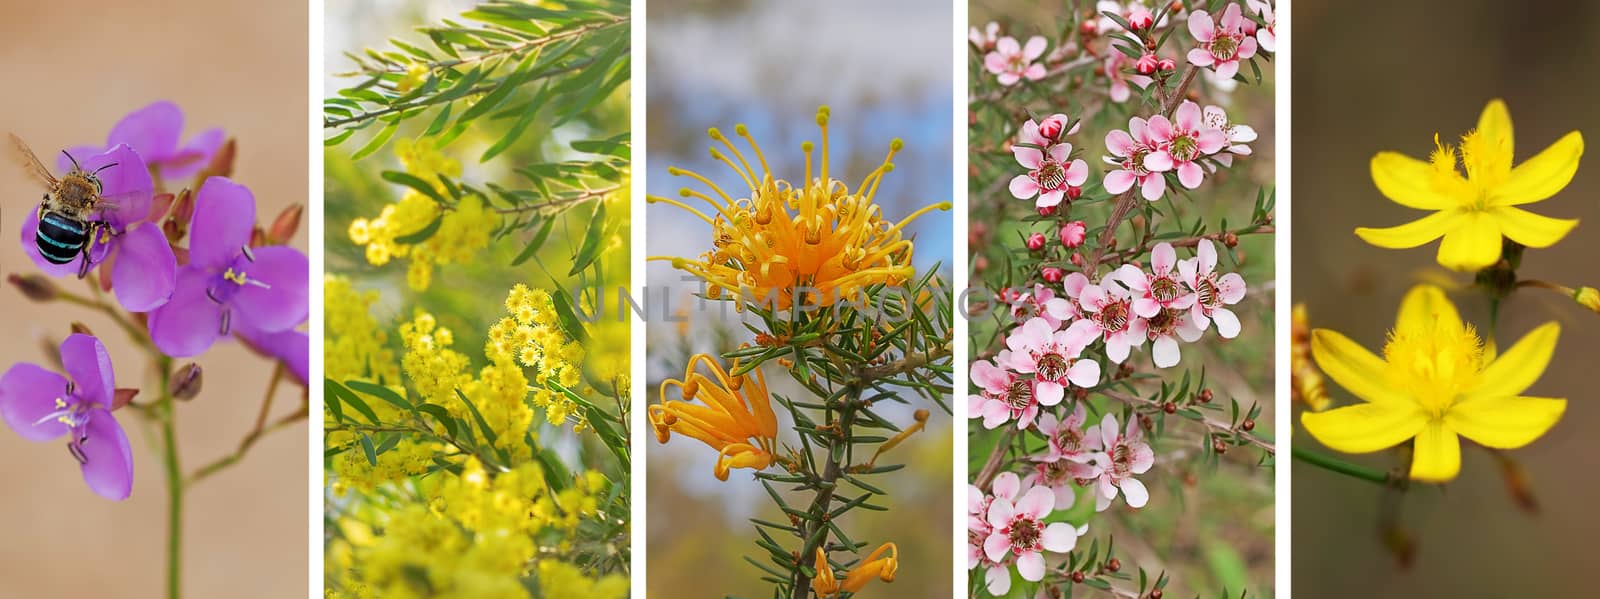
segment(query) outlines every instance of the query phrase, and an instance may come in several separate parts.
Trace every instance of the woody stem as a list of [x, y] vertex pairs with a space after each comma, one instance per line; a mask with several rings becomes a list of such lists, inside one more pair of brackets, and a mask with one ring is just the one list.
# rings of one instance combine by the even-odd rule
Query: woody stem
[[[827, 443], [827, 461], [818, 479], [816, 495], [807, 510], [807, 521], [801, 529], [804, 541], [798, 560], [802, 563], [826, 542], [830, 502], [834, 495], [838, 479], [842, 472], [840, 464], [845, 458], [844, 453], [851, 445], [850, 437], [860, 394], [860, 387], [853, 387], [839, 400], [843, 402], [836, 424], [838, 433]], [[791, 599], [805, 599], [809, 594], [809, 586], [801, 568], [797, 566], [792, 579]]]

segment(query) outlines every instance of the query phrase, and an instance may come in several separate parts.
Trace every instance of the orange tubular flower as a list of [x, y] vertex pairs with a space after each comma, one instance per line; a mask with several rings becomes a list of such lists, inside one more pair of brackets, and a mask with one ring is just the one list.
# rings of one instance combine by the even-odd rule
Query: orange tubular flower
[[[726, 480], [731, 468], [765, 469], [775, 461], [777, 424], [763, 375], [759, 370], [732, 378], [711, 355], [698, 353], [690, 358], [683, 380], [666, 379], [660, 387], [661, 403], [648, 407], [647, 412], [658, 441], [665, 444], [674, 432], [700, 440], [720, 453], [713, 472], [719, 480]], [[682, 400], [667, 400], [667, 388], [674, 385], [680, 388]], [[697, 371], [697, 365], [706, 363], [713, 376], [709, 377]], [[691, 403], [698, 398], [701, 403]]]
[[[842, 592], [857, 593], [869, 582], [875, 578], [891, 584], [894, 580], [898, 569], [897, 548], [894, 543], [884, 543], [877, 548], [864, 562], [846, 573], [845, 580], [841, 582], [837, 580], [821, 548], [816, 549], [815, 567], [817, 574], [812, 581], [811, 586], [818, 596], [826, 598], [836, 597]], [[888, 556], [882, 557], [886, 551]]]
[[901, 237], [904, 226], [933, 209], [950, 210], [949, 202], [926, 206], [895, 224], [885, 220], [873, 200], [882, 177], [893, 170], [892, 157], [904, 144], [894, 139], [883, 163], [865, 176], [853, 192], [844, 182], [830, 178], [827, 127], [830, 112], [823, 106], [815, 119], [822, 131], [820, 170], [813, 177], [811, 143], [804, 144], [807, 172], [800, 188], [773, 176], [761, 150], [743, 125], [736, 126], [736, 133], [748, 142], [761, 169], [755, 170], [742, 152], [717, 129], [710, 129], [710, 137], [728, 150], [711, 149], [711, 156], [729, 166], [749, 188], [749, 196], [735, 199], [704, 175], [676, 168], [668, 169], [672, 175], [692, 177], [710, 190], [710, 195], [686, 187], [679, 192], [682, 197], [699, 199], [714, 208], [712, 216], [675, 199], [651, 195], [648, 201], [670, 204], [699, 217], [713, 228], [713, 248], [696, 259], [658, 255], [649, 259], [671, 261], [674, 267], [708, 282], [708, 295], [714, 298], [728, 292], [784, 311], [795, 305], [797, 289], [810, 288], [814, 296], [798, 300], [808, 306], [828, 307], [841, 300], [857, 300], [864, 289], [875, 284], [896, 285], [914, 276], [912, 241]]

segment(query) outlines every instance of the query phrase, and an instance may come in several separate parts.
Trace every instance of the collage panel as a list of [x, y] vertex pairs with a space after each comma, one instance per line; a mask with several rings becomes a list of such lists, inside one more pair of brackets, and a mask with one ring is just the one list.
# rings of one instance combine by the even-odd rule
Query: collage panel
[[647, 597], [940, 597], [952, 595], [952, 257], [953, 106], [951, 68], [953, 17], [946, 7], [908, 0], [861, 3], [834, 0], [820, 3], [654, 2], [648, 6], [646, 290], [653, 307], [646, 325], [648, 416], [654, 439], [647, 441]]
[[0, 597], [293, 597], [307, 589], [308, 333], [307, 188], [307, 14], [304, 6], [174, 1], [155, 11], [144, 5], [79, 2], [9, 3], [0, 19], [7, 92], [0, 100], [8, 168], [0, 179], [0, 216], [5, 232], [0, 259], [7, 285], [0, 292], [0, 418], [0, 477]]
[[[1600, 114], [1592, 108], [1600, 8], [1589, 2], [1554, 2], [1555, 20], [1532, 15], [1514, 3], [1474, 0], [1396, 4], [1381, 20], [1332, 2], [1297, 2], [1298, 49], [1296, 71], [1293, 254], [1295, 463], [1292, 472], [1294, 549], [1291, 573], [1296, 597], [1552, 597], [1591, 594], [1592, 540], [1600, 531], [1600, 483], [1593, 475], [1600, 446], [1590, 427], [1600, 422], [1600, 408], [1585, 397], [1600, 346], [1600, 269], [1596, 268], [1599, 178], [1583, 154], [1586, 135], [1600, 129]], [[1441, 69], [1426, 56], [1445, 56], [1460, 68]], [[1432, 18], [1433, 26], [1417, 29], [1403, 23]]]
[[480, 3], [358, 2], [328, 3], [322, 128], [325, 137], [324, 348], [322, 579], [328, 598], [628, 597], [630, 587], [630, 321], [617, 312], [615, 291], [630, 285], [630, 3], [614, 0], [533, 4], [492, 0]]
[[1269, 2], [1099, 2], [1087, 7], [991, 0], [971, 3], [968, 48], [968, 246], [970, 278], [962, 313], [969, 319], [968, 472], [968, 596], [1269, 597], [1275, 594], [1274, 408], [1275, 210], [1274, 158], [1275, 18]]

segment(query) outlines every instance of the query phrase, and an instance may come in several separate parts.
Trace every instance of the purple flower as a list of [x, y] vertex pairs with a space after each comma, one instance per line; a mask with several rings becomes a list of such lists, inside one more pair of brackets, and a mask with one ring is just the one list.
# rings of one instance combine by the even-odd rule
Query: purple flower
[[239, 328], [267, 334], [288, 331], [308, 318], [309, 259], [301, 252], [286, 246], [249, 248], [255, 221], [255, 202], [249, 189], [222, 177], [211, 177], [204, 182], [195, 198], [195, 209], [190, 226], [189, 263], [179, 270], [171, 300], [150, 313], [148, 325], [156, 347], [171, 357], [189, 357], [205, 352], [214, 342]]
[[[172, 102], [158, 101], [127, 115], [115, 125], [109, 133], [105, 147], [82, 146], [71, 150], [73, 156], [96, 154], [121, 144], [127, 144], [145, 158], [148, 165], [159, 169], [159, 174], [166, 179], [179, 179], [193, 175], [210, 162], [211, 158], [227, 139], [221, 128], [208, 129], [190, 139], [187, 145], [179, 146], [185, 118], [181, 110]], [[70, 165], [62, 156], [63, 170]]]
[[107, 351], [97, 338], [84, 334], [72, 334], [62, 344], [59, 352], [67, 377], [28, 363], [15, 364], [0, 377], [0, 414], [11, 429], [27, 440], [39, 442], [54, 440], [69, 433], [68, 450], [79, 464], [85, 481], [94, 492], [106, 498], [119, 501], [127, 498], [131, 492], [133, 477], [132, 453], [127, 437], [111, 412], [115, 392], [113, 368]]
[[233, 323], [235, 335], [261, 353], [279, 360], [300, 385], [306, 385], [309, 379], [309, 337], [307, 332], [293, 329], [270, 333], [262, 332], [251, 328], [247, 320]]
[[[172, 293], [177, 271], [176, 259], [165, 236], [155, 223], [146, 222], [151, 211], [154, 192], [153, 181], [140, 155], [128, 146], [120, 144], [105, 152], [94, 154], [74, 154], [83, 169], [92, 172], [112, 164], [99, 174], [103, 201], [113, 206], [90, 218], [101, 219], [103, 226], [92, 239], [86, 253], [93, 267], [111, 259], [111, 280], [117, 299], [130, 312], [146, 312], [166, 302]], [[30, 210], [23, 222], [21, 239], [24, 251], [47, 275], [60, 276], [79, 273], [81, 266], [77, 260], [66, 264], [52, 264], [41, 255], [37, 246], [38, 212]]]

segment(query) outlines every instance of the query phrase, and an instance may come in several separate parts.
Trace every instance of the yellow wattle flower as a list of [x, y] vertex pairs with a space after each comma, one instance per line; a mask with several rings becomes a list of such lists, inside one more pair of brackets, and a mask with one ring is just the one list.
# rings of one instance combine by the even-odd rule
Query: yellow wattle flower
[[1458, 435], [1493, 449], [1514, 449], [1529, 444], [1549, 430], [1563, 415], [1567, 400], [1521, 396], [1544, 371], [1554, 353], [1560, 326], [1552, 321], [1533, 330], [1498, 357], [1486, 349], [1473, 327], [1463, 322], [1442, 289], [1431, 285], [1419, 285], [1407, 293], [1381, 359], [1335, 330], [1317, 329], [1312, 332], [1312, 354], [1321, 370], [1364, 403], [1318, 412], [1302, 412], [1301, 420], [1308, 433], [1328, 447], [1345, 453], [1367, 453], [1393, 447], [1413, 438], [1415, 446], [1410, 478], [1440, 483], [1455, 478], [1461, 465]]
[[[700, 440], [720, 453], [713, 472], [719, 480], [726, 480], [731, 468], [765, 469], [775, 461], [777, 425], [764, 377], [760, 369], [733, 378], [710, 354], [698, 354], [691, 357], [682, 380], [667, 379], [660, 385], [661, 403], [649, 406], [647, 412], [658, 441], [665, 444], [674, 432]], [[667, 388], [674, 385], [680, 388], [682, 400], [667, 400]], [[709, 377], [697, 371], [697, 365], [705, 363], [713, 376]], [[697, 398], [701, 403], [690, 403]]]
[[708, 283], [708, 294], [714, 298], [729, 293], [783, 310], [793, 307], [797, 288], [812, 288], [814, 295], [805, 305], [827, 307], [842, 299], [855, 300], [864, 288], [878, 284], [897, 285], [914, 275], [912, 242], [902, 237], [903, 228], [929, 210], [950, 210], [950, 203], [931, 204], [894, 223], [885, 220], [873, 198], [884, 175], [893, 170], [892, 156], [904, 145], [896, 138], [882, 164], [867, 175], [853, 191], [829, 173], [828, 108], [818, 110], [816, 121], [821, 130], [821, 154], [815, 178], [812, 172], [812, 144], [803, 144], [806, 155], [806, 177], [799, 188], [773, 176], [762, 151], [742, 124], [734, 129], [750, 146], [761, 169], [757, 171], [742, 151], [714, 127], [708, 134], [729, 152], [713, 147], [710, 155], [736, 172], [748, 189], [748, 197], [734, 198], [706, 176], [676, 168], [668, 169], [672, 175], [694, 178], [710, 190], [709, 194], [685, 187], [679, 196], [701, 200], [713, 209], [709, 214], [678, 200], [652, 195], [647, 200], [676, 206], [707, 222], [713, 229], [713, 248], [694, 259], [656, 255], [649, 260], [665, 260]]
[[895, 543], [883, 543], [859, 565], [847, 572], [844, 581], [838, 580], [826, 558], [825, 552], [820, 548], [816, 550], [814, 567], [818, 575], [812, 578], [811, 587], [820, 598], [828, 598], [837, 597], [841, 592], [857, 593], [871, 580], [878, 579], [888, 583], [893, 583], [898, 568], [897, 549]]
[[[1574, 130], [1532, 158], [1513, 168], [1513, 128], [1505, 103], [1493, 99], [1482, 112], [1476, 129], [1463, 136], [1459, 149], [1439, 143], [1428, 163], [1394, 152], [1381, 152], [1371, 159], [1371, 175], [1377, 188], [1390, 200], [1407, 207], [1436, 212], [1412, 223], [1386, 228], [1357, 228], [1355, 233], [1370, 244], [1391, 249], [1415, 248], [1442, 237], [1437, 256], [1438, 264], [1460, 271], [1475, 271], [1492, 265], [1501, 258], [1502, 236], [1526, 247], [1545, 248], [1559, 241], [1577, 224], [1576, 220], [1548, 218], [1516, 207], [1552, 197], [1569, 183], [1578, 168], [1583, 149], [1582, 133]], [[1459, 160], [1466, 176], [1456, 168]]]

